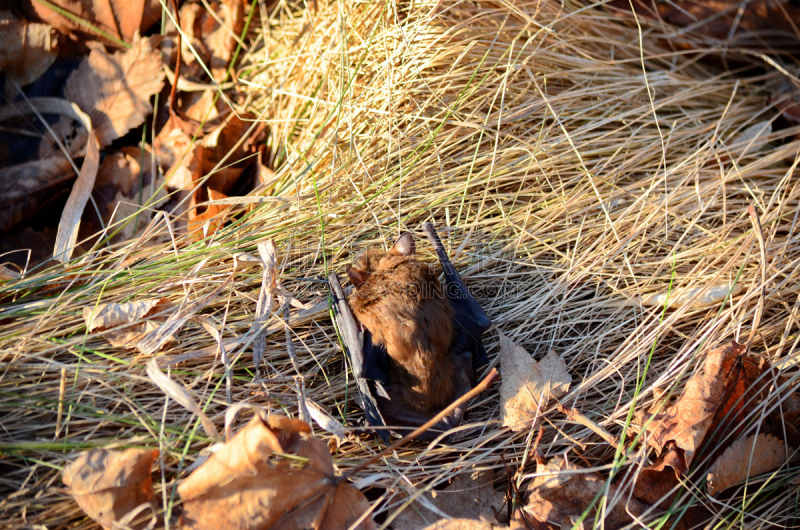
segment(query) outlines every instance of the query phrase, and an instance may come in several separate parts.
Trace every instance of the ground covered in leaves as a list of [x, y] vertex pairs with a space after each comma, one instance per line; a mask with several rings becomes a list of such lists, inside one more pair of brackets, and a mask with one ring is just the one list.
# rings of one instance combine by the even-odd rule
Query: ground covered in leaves
[[[2, 261], [0, 297], [0, 523], [5, 528], [297, 528], [451, 528], [797, 527], [800, 501], [798, 361], [800, 290], [800, 183], [794, 175], [800, 156], [800, 84], [794, 7], [776, 10], [765, 3], [686, 3], [424, 2], [147, 1], [55, 0], [23, 2], [0, 14], [0, 66], [4, 82], [0, 133]], [[369, 246], [387, 247], [404, 230], [420, 234], [425, 221], [434, 223], [455, 265], [494, 325], [484, 338], [490, 362], [477, 376], [498, 368], [501, 379], [471, 400], [463, 423], [445, 440], [404, 442], [391, 448], [365, 426], [353, 373], [331, 315], [327, 279]], [[420, 236], [416, 252], [434, 264], [433, 251]]]

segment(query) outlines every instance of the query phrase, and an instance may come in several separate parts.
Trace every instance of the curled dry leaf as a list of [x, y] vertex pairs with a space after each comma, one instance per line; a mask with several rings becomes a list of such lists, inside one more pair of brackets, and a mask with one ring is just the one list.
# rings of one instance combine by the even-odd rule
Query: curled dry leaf
[[[331, 530], [345, 530], [361, 518], [369, 508], [369, 504], [362, 494], [349, 484], [336, 478], [333, 473], [333, 464], [326, 445], [311, 435], [309, 426], [301, 421], [272, 416], [265, 419], [258, 415], [177, 487], [185, 508], [181, 519], [184, 529], [223, 529], [255, 530], [309, 528]], [[373, 521], [367, 516], [355, 528], [374, 529]]]
[[81, 109], [89, 115], [101, 146], [105, 146], [124, 135], [131, 129], [142, 124], [146, 116], [153, 112], [149, 98], [159, 92], [163, 86], [164, 75], [161, 54], [151, 48], [150, 40], [136, 37], [133, 41], [132, 48], [124, 52], [117, 52], [111, 55], [100, 49], [93, 49], [89, 55], [69, 77], [65, 83], [64, 92], [66, 98], [78, 104]]
[[87, 34], [90, 38], [95, 39], [104, 37], [85, 25], [75, 21], [80, 20], [87, 22], [117, 39], [132, 43], [135, 33], [145, 31], [161, 18], [161, 5], [159, 0], [51, 0], [47, 3], [31, 0], [22, 0], [21, 5], [29, 15], [35, 15], [62, 32], [73, 32]]
[[[423, 494], [425, 502], [417, 501], [403, 510], [391, 523], [393, 530], [416, 530], [442, 517], [424, 506], [431, 505], [445, 514], [457, 518], [450, 522], [471, 520], [475, 523], [483, 525], [474, 528], [494, 528], [490, 525], [498, 522], [496, 517], [503, 512], [506, 496], [493, 488], [494, 473], [490, 470], [460, 473], [446, 489], [440, 491], [434, 490]], [[443, 528], [462, 528], [459, 526], [447, 526]], [[428, 528], [439, 528], [434, 524]], [[463, 528], [473, 528], [467, 525]]]
[[566, 364], [563, 358], [551, 351], [539, 362], [535, 361], [526, 350], [512, 342], [500, 332], [500, 364], [504, 374], [500, 391], [502, 424], [509, 427], [514, 431], [527, 430], [535, 419], [546, 408], [549, 397], [558, 398], [565, 394], [569, 389], [572, 379], [566, 370]]
[[703, 370], [691, 377], [686, 384], [684, 392], [678, 400], [663, 411], [651, 417], [645, 414], [640, 415], [639, 423], [651, 420], [646, 426], [648, 444], [656, 449], [660, 455], [668, 444], [673, 443], [679, 457], [672, 462], [679, 466], [678, 472], [686, 473], [710, 427], [723, 399], [727, 377], [736, 358], [745, 353], [746, 347], [732, 341], [709, 352], [706, 357]]
[[38, 79], [53, 63], [57, 57], [56, 42], [51, 37], [51, 28], [45, 24], [32, 23], [18, 19], [8, 11], [0, 11], [0, 70], [6, 74], [7, 93], [12, 87], [14, 82], [21, 87]]
[[[597, 473], [584, 471], [581, 467], [567, 461], [564, 456], [555, 457], [545, 464], [537, 464], [536, 475], [529, 488], [530, 496], [523, 510], [539, 522], [554, 525], [558, 527], [567, 522], [569, 527], [591, 505], [594, 498], [605, 486], [606, 480]], [[603, 528], [611, 530], [625, 526], [631, 523], [647, 509], [646, 505], [634, 499], [629, 500], [623, 495], [619, 502], [613, 506], [600, 518], [603, 522]], [[616, 493], [616, 486], [610, 486], [606, 498], [613, 498]], [[596, 504], [590, 511], [586, 520], [591, 521], [595, 519]]]
[[99, 165], [99, 144], [89, 116], [82, 112], [75, 103], [71, 103], [72, 114], [81, 122], [88, 132], [87, 150], [78, 177], [73, 186], [60, 218], [53, 254], [54, 259], [61, 261], [69, 261], [76, 246], [81, 217], [94, 185]]
[[88, 331], [93, 331], [99, 329], [107, 329], [124, 324], [128, 324], [136, 321], [169, 307], [169, 303], [167, 299], [162, 298], [123, 303], [106, 303], [85, 307], [83, 311], [83, 315]]
[[[116, 523], [122, 520], [132, 511], [141, 505], [153, 503], [153, 491], [151, 469], [153, 462], [159, 454], [158, 450], [129, 449], [125, 451], [114, 451], [98, 448], [84, 453], [63, 470], [63, 483], [70, 488], [70, 493], [84, 512], [107, 530], [120, 527]], [[150, 518], [149, 510], [146, 517], [137, 518], [137, 522], [128, 526], [135, 529], [145, 528]]]
[[84, 307], [83, 312], [83, 317], [89, 332], [120, 327], [103, 335], [113, 346], [119, 347], [134, 348], [139, 340], [151, 331], [158, 328], [159, 324], [153, 321], [140, 322], [141, 320], [168, 309], [171, 305], [167, 299], [151, 299], [134, 302], [120, 303], [106, 303]]
[[708, 471], [707, 484], [708, 494], [713, 496], [752, 477], [777, 469], [787, 461], [786, 444], [777, 437], [763, 433], [755, 434], [738, 439], [717, 459]]

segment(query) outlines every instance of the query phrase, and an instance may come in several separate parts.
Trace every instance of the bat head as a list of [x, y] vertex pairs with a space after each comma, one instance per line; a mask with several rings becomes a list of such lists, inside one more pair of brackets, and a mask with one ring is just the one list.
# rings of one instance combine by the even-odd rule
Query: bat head
[[357, 289], [366, 282], [369, 277], [380, 265], [384, 256], [393, 257], [409, 257], [414, 255], [416, 249], [414, 235], [410, 232], [405, 232], [397, 239], [387, 253], [368, 249], [362, 251], [357, 254], [353, 264], [346, 266], [346, 271], [349, 279]]

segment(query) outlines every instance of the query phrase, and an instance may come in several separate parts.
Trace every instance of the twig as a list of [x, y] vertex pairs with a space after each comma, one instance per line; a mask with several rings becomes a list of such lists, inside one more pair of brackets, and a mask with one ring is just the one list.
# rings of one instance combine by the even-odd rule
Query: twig
[[352, 469], [340, 477], [340, 480], [348, 479], [358, 472], [377, 462], [385, 456], [392, 453], [398, 448], [408, 442], [416, 438], [430, 429], [456, 408], [467, 402], [475, 396], [487, 389], [493, 384], [501, 378], [495, 367], [482, 379], [482, 381], [471, 390], [454, 401], [435, 416], [412, 432], [389, 446], [358, 466]]

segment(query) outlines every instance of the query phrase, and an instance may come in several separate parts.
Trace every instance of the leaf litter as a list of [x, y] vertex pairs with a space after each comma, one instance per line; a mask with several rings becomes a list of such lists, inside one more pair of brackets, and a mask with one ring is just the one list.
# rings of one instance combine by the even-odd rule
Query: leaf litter
[[[772, 368], [767, 360], [752, 355], [738, 354], [727, 356], [711, 351], [706, 356], [704, 370], [698, 370], [697, 380], [690, 377], [683, 395], [685, 399], [679, 398], [671, 403], [667, 402], [660, 408], [648, 409], [649, 413], [637, 414], [637, 423], [644, 429], [640, 440], [644, 447], [653, 448], [652, 454], [655, 458], [654, 463], [646, 464], [644, 469], [639, 469], [639, 474], [632, 491], [635, 498], [628, 498], [623, 493], [622, 487], [630, 487], [629, 483], [616, 483], [600, 494], [606, 480], [604, 474], [594, 472], [569, 463], [563, 453], [565, 444], [580, 453], [579, 458], [585, 458], [592, 466], [596, 461], [608, 463], [602, 452], [608, 448], [608, 444], [597, 444], [595, 434], [613, 446], [618, 439], [583, 416], [575, 416], [577, 410], [592, 411], [587, 414], [598, 412], [602, 413], [604, 427], [613, 431], [619, 423], [620, 417], [609, 412], [599, 404], [608, 398], [605, 387], [601, 390], [590, 388], [598, 381], [598, 372], [591, 363], [599, 361], [605, 362], [605, 358], [590, 359], [592, 354], [587, 354], [594, 346], [589, 347], [585, 343], [585, 337], [581, 337], [575, 350], [567, 348], [558, 350], [565, 352], [563, 358], [553, 353], [536, 363], [527, 352], [516, 350], [517, 346], [510, 347], [506, 338], [500, 335], [500, 366], [504, 368], [504, 387], [501, 391], [500, 408], [496, 407], [498, 401], [490, 402], [496, 410], [500, 410], [501, 420], [508, 429], [503, 430], [502, 441], [495, 432], [490, 426], [486, 431], [490, 434], [481, 435], [480, 442], [487, 444], [487, 460], [499, 468], [498, 454], [492, 454], [493, 444], [497, 443], [510, 445], [511, 451], [517, 454], [526, 450], [524, 438], [531, 433], [537, 419], [555, 423], [564, 429], [564, 437], [556, 436], [556, 441], [549, 442], [550, 455], [557, 454], [545, 465], [543, 460], [537, 463], [537, 468], [528, 487], [522, 489], [521, 505], [526, 507], [528, 516], [535, 514], [543, 519], [539, 522], [547, 527], [576, 524], [584, 511], [591, 505], [595, 495], [605, 498], [618, 498], [622, 495], [625, 500], [617, 503], [599, 516], [592, 510], [590, 517], [592, 521], [597, 516], [605, 519], [607, 526], [614, 527], [619, 524], [624, 524], [625, 519], [618, 512], [618, 507], [623, 506], [630, 510], [630, 514], [638, 516], [640, 505], [648, 506], [658, 504], [663, 507], [665, 498], [677, 488], [679, 483], [688, 484], [699, 476], [709, 476], [708, 491], [714, 494], [719, 495], [731, 486], [753, 477], [757, 474], [770, 471], [785, 463], [787, 446], [791, 455], [793, 445], [792, 438], [798, 434], [791, 423], [795, 421], [798, 408], [791, 403], [792, 398], [785, 399], [777, 412], [773, 410], [763, 414], [755, 420], [756, 410], [766, 409], [773, 406], [776, 398], [775, 387], [785, 384], [776, 368]], [[144, 195], [142, 203], [147, 203], [150, 197], [156, 206], [163, 204], [166, 193], [178, 194], [173, 190], [183, 190], [188, 193], [184, 196], [189, 207], [184, 210], [184, 221], [191, 217], [193, 222], [190, 238], [195, 240], [212, 235], [220, 234], [220, 240], [215, 239], [215, 244], [230, 244], [230, 240], [219, 231], [226, 221], [237, 214], [237, 210], [224, 200], [231, 187], [236, 186], [245, 169], [246, 164], [237, 162], [242, 158], [254, 152], [251, 147], [239, 142], [242, 133], [245, 129], [245, 120], [235, 121], [225, 105], [215, 104], [212, 97], [215, 92], [206, 88], [198, 98], [190, 97], [178, 90], [179, 100], [182, 95], [186, 105], [178, 107], [185, 118], [184, 123], [176, 125], [172, 122], [161, 130], [164, 136], [158, 135], [162, 139], [175, 137], [174, 146], [167, 146], [167, 140], [158, 144], [154, 142], [154, 160], [142, 164], [137, 162], [148, 155], [140, 156], [150, 150], [146, 144], [135, 148], [140, 150], [135, 154], [131, 151], [116, 152], [106, 157], [107, 167], [100, 169], [94, 187], [98, 193], [103, 175], [107, 170], [109, 175], [103, 185], [107, 184], [113, 193], [118, 185], [119, 191], [113, 195], [102, 209], [105, 216], [108, 209], [115, 208], [122, 215], [129, 217], [135, 214], [135, 207], [123, 213], [116, 205], [129, 200], [134, 194], [139, 200], [139, 195]], [[740, 284], [734, 281], [722, 280], [715, 276], [713, 281], [705, 282], [706, 276], [695, 278], [686, 271], [687, 264], [682, 261], [683, 271], [692, 282], [696, 280], [702, 285], [711, 287], [681, 287], [669, 293], [666, 297], [659, 287], [659, 282], [664, 280], [663, 276], [651, 286], [647, 285], [643, 290], [624, 294], [616, 298], [600, 293], [601, 307], [593, 302], [585, 305], [602, 314], [610, 323], [628, 322], [620, 319], [617, 313], [611, 313], [607, 311], [609, 307], [622, 307], [620, 300], [637, 300], [642, 306], [649, 307], [663, 306], [664, 300], [670, 300], [669, 309], [680, 315], [682, 320], [674, 320], [669, 324], [675, 326], [688, 336], [700, 335], [699, 329], [691, 326], [701, 326], [697, 311], [711, 305], [718, 306], [741, 294], [742, 290]], [[240, 23], [241, 17], [232, 11], [224, 11], [236, 6], [228, 2], [220, 4], [212, 3], [212, 10], [223, 21], [221, 26], [216, 17], [203, 10], [198, 10], [196, 4], [185, 4], [181, 10], [182, 14], [181, 21], [186, 24], [187, 34], [190, 27], [193, 46], [204, 54], [202, 58], [207, 65], [213, 62], [215, 56], [231, 58], [230, 52], [235, 48], [235, 32], [229, 31]], [[738, 134], [721, 133], [720, 138], [734, 138], [714, 152], [715, 160], [724, 165], [739, 158], [760, 154], [771, 157], [773, 151], [778, 152], [787, 148], [776, 142], [771, 120], [760, 117], [751, 120], [736, 116], [730, 118], [726, 114], [725, 119], [733, 119], [737, 125], [729, 130], [739, 130]], [[116, 330], [113, 326], [123, 328], [127, 326], [133, 328], [142, 324], [152, 326], [148, 331], [152, 340], [146, 342], [140, 351], [153, 354], [164, 345], [165, 331], [171, 330], [175, 331], [192, 319], [196, 323], [198, 318], [203, 318], [205, 324], [216, 326], [219, 313], [213, 313], [220, 307], [216, 300], [209, 302], [209, 308], [195, 306], [190, 313], [182, 314], [167, 326], [160, 324], [152, 324], [154, 315], [147, 313], [139, 317], [135, 316], [126, 321], [127, 316], [111, 327], [99, 327], [90, 329], [89, 340], [93, 339], [93, 335], [102, 335], [106, 338]], [[334, 419], [326, 414], [325, 410], [335, 410], [330, 398], [339, 399], [342, 381], [333, 382], [334, 389], [326, 380], [325, 393], [313, 384], [308, 391], [314, 395], [314, 401], [308, 400], [309, 405], [313, 403], [319, 415], [314, 418], [319, 422], [319, 417], [328, 426], [328, 430], [336, 439], [336, 446], [346, 455], [350, 455], [349, 451], [354, 451], [353, 444], [362, 443], [363, 438], [352, 427], [352, 423], [347, 422], [343, 426], [328, 421]], [[297, 212], [291, 211], [294, 217], [293, 223], [297, 222], [297, 217], [302, 211], [315, 212], [318, 204], [309, 201], [309, 197], [314, 197], [314, 191], [307, 187], [307, 184], [296, 179], [297, 175], [306, 170], [305, 166], [289, 162], [288, 166], [284, 166], [276, 173], [259, 162], [258, 172], [269, 176], [264, 182], [269, 182], [271, 192], [279, 193], [280, 187], [287, 182], [287, 170], [296, 171], [291, 178], [297, 192]], [[74, 119], [64, 119], [62, 124], [53, 127], [57, 134], [52, 137], [46, 135], [42, 138], [41, 149], [47, 159], [64, 158], [60, 147], [54, 149], [53, 144], [56, 139], [62, 143], [70, 157], [79, 157], [85, 154], [85, 140], [78, 135], [86, 133], [86, 128], [74, 126]], [[441, 466], [450, 465], [448, 457], [456, 451], [449, 452], [430, 449], [410, 452], [412, 464], [405, 461], [406, 455], [400, 452], [389, 459], [401, 466], [404, 472], [408, 471], [410, 480], [429, 480], [431, 475], [430, 470], [431, 466], [438, 471]], [[224, 344], [249, 344], [248, 340], [240, 340], [244, 337], [248, 337], [248, 330], [253, 330], [252, 306], [257, 304], [257, 286], [244, 296], [253, 304], [243, 301], [242, 305], [247, 308], [245, 312], [251, 317], [246, 320], [245, 328], [234, 316], [234, 322], [230, 323], [223, 320], [214, 338], [217, 346]], [[575, 373], [588, 374], [578, 387], [580, 391], [576, 393], [576, 399], [581, 400], [583, 404], [573, 409], [563, 409], [573, 412], [572, 419], [581, 425], [576, 426], [564, 422], [559, 418], [543, 417], [552, 401], [561, 397], [569, 390]], [[273, 366], [276, 356], [274, 344], [268, 337], [277, 330], [288, 331], [283, 323], [272, 321], [270, 311], [264, 311], [263, 304], [257, 320], [258, 328], [264, 331], [259, 336], [259, 341], [263, 341], [261, 353], [269, 366]], [[302, 326], [312, 318], [317, 330], [309, 333], [318, 333], [322, 316], [327, 308], [327, 302], [312, 306], [310, 301], [307, 306], [291, 315], [287, 321], [293, 333], [300, 329], [307, 329]], [[295, 400], [286, 401], [285, 389], [275, 392], [274, 388], [282, 385], [280, 378], [284, 367], [275, 370], [274, 379], [268, 378], [260, 383], [267, 390], [262, 394], [271, 400], [277, 400], [284, 408]], [[210, 380], [214, 370], [207, 364], [197, 363], [203, 366], [205, 376], [196, 376], [193, 371], [191, 376], [172, 375], [176, 389], [184, 392], [191, 387], [198, 391], [198, 381]], [[503, 306], [503, 311], [497, 310], [498, 315], [507, 314], [509, 327], [518, 325], [512, 323], [521, 314], [533, 310], [526, 298], [515, 298]], [[192, 55], [186, 54], [183, 67], [193, 62], [197, 69], [185, 68], [179, 79], [175, 80], [175, 84], [187, 86], [188, 76], [197, 76], [192, 82], [208, 82], [209, 78], [201, 79], [204, 74], [199, 64]], [[342, 237], [337, 231], [341, 227], [332, 221], [330, 225], [326, 226], [326, 237], [330, 237], [329, 242], [346, 252], [350, 241], [349, 237]], [[349, 217], [354, 214], [346, 208], [342, 210], [331, 201], [329, 205], [333, 213], [329, 219], [351, 224], [347, 226], [359, 226], [362, 221]], [[465, 527], [490, 528], [492, 523], [454, 519], [450, 521], [441, 521], [433, 525], [439, 528], [458, 528], [460, 524]], [[309, 36], [309, 43], [321, 37], [315, 33], [310, 35], [305, 34], [311, 26], [303, 27], [290, 25], [295, 33], [278, 33], [287, 42], [291, 42], [296, 37], [302, 40], [304, 34]], [[266, 222], [269, 227], [279, 226], [282, 231], [289, 225], [294, 232], [297, 225], [289, 223], [285, 218], [279, 215], [275, 217], [259, 217], [259, 222]], [[287, 122], [296, 118], [296, 109], [290, 112], [283, 107], [286, 103], [280, 100], [281, 96], [269, 96], [277, 98], [268, 105], [275, 105], [274, 113], [287, 112], [280, 118]], [[607, 343], [602, 343], [602, 348], [598, 345], [598, 356], [601, 350], [615, 356], [609, 358], [609, 365], [624, 371], [625, 361], [621, 360], [617, 350], [610, 351]], [[128, 123], [134, 123], [151, 111], [142, 107], [138, 107], [124, 120], [117, 121], [121, 126], [120, 131], [125, 131]], [[229, 58], [217, 61], [212, 70], [212, 78], [217, 81], [222, 81], [225, 77]], [[746, 452], [748, 458], [754, 454], [753, 464], [749, 469], [751, 473], [742, 475], [742, 469], [732, 465], [735, 459], [742, 459], [742, 451]], [[184, 344], [191, 344], [192, 348], [197, 341], [203, 344], [207, 338], [199, 338], [193, 330], [187, 330], [183, 338], [175, 347], [182, 348]], [[160, 187], [169, 175], [173, 176], [172, 181], [167, 181], [165, 187], [170, 191], [149, 197], [145, 194], [149, 185], [155, 183]], [[340, 198], [336, 194], [341, 193], [345, 201], [349, 201], [353, 204], [360, 204], [361, 198], [341, 192], [334, 186], [323, 189], [333, 197]], [[325, 102], [324, 98], [315, 93], [310, 96], [303, 89], [309, 81], [300, 75], [303, 80], [300, 84], [291, 88], [297, 92], [305, 94], [316, 101]], [[491, 421], [497, 423], [497, 417], [486, 412], [491, 406], [477, 411], [479, 420], [491, 425]], [[315, 353], [319, 353], [319, 341], [306, 341], [304, 336], [302, 345]], [[137, 228], [143, 223], [139, 223], [121, 234], [123, 238], [136, 237], [140, 232]], [[649, 265], [644, 262], [634, 264], [638, 272], [645, 272], [638, 277], [648, 277]], [[653, 480], [648, 494], [644, 494], [641, 487], [645, 476], [650, 476]], [[132, 257], [125, 264], [134, 263], [138, 259], [145, 263], [152, 263], [152, 257], [144, 257], [140, 254]], [[523, 190], [522, 194], [533, 205], [538, 204], [539, 196]], [[116, 57], [126, 52], [119, 51], [115, 53], [107, 52], [100, 48], [92, 47], [92, 53], [99, 50], [108, 58]], [[298, 261], [305, 263], [305, 257], [299, 258], [293, 256], [286, 261], [292, 271]], [[565, 241], [576, 241], [566, 232], [560, 232], [548, 227], [558, 234], [554, 239], [556, 242], [561, 235]], [[739, 225], [729, 217], [723, 217], [723, 226], [734, 226], [734, 231], [739, 229]], [[725, 194], [726, 200], [731, 201], [726, 205], [734, 211], [741, 203]], [[218, 261], [209, 265], [209, 271], [217, 271], [218, 263], [226, 263], [227, 257], [217, 257]], [[232, 70], [235, 76], [244, 74], [252, 80], [251, 74], [259, 68], [252, 70]], [[298, 146], [293, 144], [294, 140], [289, 135], [283, 137], [282, 141], [293, 149]], [[464, 446], [458, 449], [476, 459], [480, 456], [470, 452], [475, 449]], [[563, 306], [546, 301], [545, 308], [548, 304], [561, 316]], [[245, 224], [244, 238], [256, 233], [251, 225]], [[104, 126], [104, 135], [108, 131], [109, 137], [118, 135], [113, 126], [109, 127]], [[196, 312], [204, 309], [206, 313], [213, 314], [213, 318], [193, 316]], [[616, 347], [625, 341], [615, 334], [612, 338], [612, 344]], [[158, 360], [167, 361], [166, 356], [151, 360], [155, 367], [164, 367]], [[216, 168], [221, 164], [226, 165], [226, 157], [231, 157], [234, 167]], [[183, 284], [175, 283], [185, 289], [189, 286], [194, 286], [195, 279], [189, 279]], [[268, 160], [275, 156], [284, 156], [273, 153], [266, 153], [262, 151], [258, 153], [260, 161], [262, 153]], [[118, 344], [114, 347], [128, 347], [135, 341], [131, 339]], [[515, 332], [525, 335], [532, 332], [526, 327], [521, 329], [514, 328]], [[287, 458], [274, 450], [272, 456], [268, 460]], [[674, 344], [670, 343], [664, 346], [664, 352], [673, 353]], [[499, 271], [490, 265], [487, 269], [495, 279]], [[589, 427], [590, 432], [588, 437], [581, 431], [575, 431], [579, 427]], [[196, 123], [201, 116], [208, 116], [211, 123]], [[538, 244], [526, 249], [534, 254], [540, 252]], [[474, 160], [479, 166], [484, 162], [485, 153]], [[737, 310], [748, 307], [746, 295]], [[545, 316], [543, 322], [548, 322], [549, 329], [554, 329], [555, 324]], [[206, 206], [206, 212], [197, 209], [209, 200], [213, 203]], [[580, 292], [585, 287], [580, 283], [571, 285]], [[206, 422], [213, 426], [213, 418], [219, 416], [206, 416]], [[748, 429], [761, 428], [762, 432], [757, 436]], [[266, 41], [271, 38], [265, 30], [260, 38]], [[232, 254], [241, 249], [236, 243], [230, 249]], [[528, 221], [515, 218], [523, 226], [528, 229]], [[527, 321], [532, 329], [540, 325], [532, 320]], [[212, 438], [215, 438], [215, 431], [206, 429], [206, 433]], [[367, 154], [365, 158], [367, 165], [371, 164], [370, 159], [374, 154]], [[416, 197], [413, 187], [403, 193], [411, 193], [411, 198]], [[624, 217], [615, 217], [615, 222], [624, 224]], [[585, 396], [594, 392], [596, 403]], [[198, 417], [203, 412], [200, 406], [195, 403]], [[669, 363], [660, 360], [659, 368], [665, 368]], [[660, 198], [648, 197], [641, 199], [645, 202], [651, 199], [657, 202]], [[611, 204], [612, 198], [607, 191], [602, 191]], [[584, 213], [589, 212], [598, 205], [592, 203]], [[283, 32], [283, 29], [269, 27], [269, 31]], [[325, 53], [311, 54], [307, 57], [322, 57]], [[204, 348], [203, 352], [214, 352], [210, 345]], [[146, 170], [144, 166], [156, 167], [156, 172]], [[586, 320], [593, 320], [595, 315], [583, 315]], [[197, 357], [187, 357], [176, 356], [176, 358], [197, 360]], [[524, 178], [520, 177], [519, 185], [524, 188], [525, 182]], [[656, 292], [656, 295], [641, 295], [640, 292]], [[135, 31], [130, 36], [129, 42], [135, 42]], [[659, 90], [671, 90], [670, 86], [662, 85]], [[144, 182], [137, 183], [137, 176], [144, 176]], [[191, 6], [195, 13], [191, 14], [186, 9], [187, 5]], [[571, 367], [573, 376], [566, 371], [567, 363]], [[587, 498], [584, 493], [595, 491], [591, 498]], [[66, 5], [67, 0], [60, 0], [56, 5]], [[315, 75], [313, 70], [309, 69], [304, 75]], [[458, 481], [462, 477], [451, 469], [446, 473], [456, 473]], [[705, 191], [696, 191], [706, 200]], [[144, 218], [145, 224], [152, 219], [152, 215]], [[632, 226], [630, 232], [635, 234], [638, 227]], [[300, 459], [294, 465], [307, 465]], [[247, 290], [236, 290], [236, 297]], [[567, 322], [576, 322], [572, 317], [568, 315]], [[93, 324], [91, 317], [87, 322], [87, 328]], [[727, 326], [721, 336], [732, 330]], [[465, 515], [453, 509], [455, 516]], [[164, 172], [164, 168], [174, 168], [174, 171]], [[678, 167], [674, 160], [670, 160], [671, 166]], [[674, 370], [676, 366], [670, 365], [667, 372]], [[436, 460], [443, 454], [447, 455], [447, 458]], [[115, 9], [115, 2], [110, 2], [111, 9]], [[743, 161], [744, 173], [749, 170]], [[132, 267], [133, 274], [138, 274], [136, 267]], [[249, 395], [244, 397], [245, 402], [253, 397]], [[263, 223], [258, 226], [259, 231], [263, 231]], [[609, 245], [614, 245], [613, 241], [603, 241]], [[585, 519], [583, 524], [590, 524], [590, 519]], [[258, 282], [251, 278], [252, 287]], [[725, 313], [722, 319], [729, 318], [729, 313]], [[174, 151], [167, 156], [168, 147]], [[292, 301], [296, 301], [294, 293], [290, 296]], [[304, 138], [302, 130], [297, 138]], [[580, 312], [573, 303], [573, 311]], [[598, 391], [602, 394], [599, 400], [596, 396]], [[256, 116], [242, 113], [238, 116]], [[732, 261], [738, 263], [738, 254]], [[471, 208], [468, 198], [466, 209]], [[184, 51], [188, 50], [188, 45], [184, 43]], [[765, 455], [756, 462], [755, 457]], [[292, 369], [299, 365], [295, 360]], [[679, 83], [689, 83], [685, 78]], [[509, 127], [516, 127], [511, 120]], [[780, 291], [776, 291], [780, 297], [784, 296]], [[231, 337], [231, 329], [237, 329]], [[124, 32], [117, 32], [116, 35], [122, 36]], [[465, 187], [463, 196], [468, 197]], [[676, 135], [684, 134], [679, 131], [675, 131]], [[558, 156], [573, 156], [562, 153]], [[369, 207], [378, 207], [370, 202]], [[61, 169], [61, 174], [65, 173], [67, 169]], [[213, 201], [224, 201], [215, 205]], [[554, 243], [554, 248], [558, 247], [560, 243]], [[592, 410], [593, 406], [601, 408], [597, 410]], [[579, 491], [581, 495], [575, 494], [573, 490]], [[545, 7], [545, 16], [553, 16], [548, 14]], [[177, 132], [183, 135], [179, 140]], [[387, 212], [379, 209], [381, 215]], [[183, 232], [179, 230], [180, 234], [186, 233], [184, 226]], [[268, 429], [274, 429], [267, 422]], [[501, 41], [506, 36], [498, 36]], [[281, 49], [278, 44], [273, 49]], [[334, 156], [340, 157], [338, 150]], [[742, 345], [734, 345], [734, 350]], [[608, 279], [603, 277], [601, 284]], [[225, 311], [226, 319], [228, 314], [226, 306]], [[173, 396], [170, 392], [164, 390], [168, 395]], [[301, 237], [293, 232], [292, 236]], [[606, 237], [593, 233], [600, 238]], [[305, 364], [304, 368], [308, 369], [309, 364]], [[714, 372], [717, 376], [708, 376]], [[653, 494], [659, 488], [660, 493]], [[314, 119], [312, 114], [309, 124]], [[315, 216], [312, 221], [319, 221]], [[646, 329], [649, 324], [642, 324]], [[328, 444], [332, 449], [335, 444]], [[671, 80], [677, 85], [679, 81]], [[326, 132], [323, 128], [323, 139]], [[574, 302], [563, 302], [568, 305]], [[279, 119], [274, 123], [282, 123]], [[693, 221], [704, 219], [699, 217]], [[629, 327], [625, 330], [637, 329]], [[276, 117], [270, 114], [270, 119]], [[717, 145], [712, 142], [707, 145]], [[64, 167], [69, 167], [69, 161]], [[676, 185], [676, 190], [682, 189]], [[701, 294], [704, 289], [707, 294]], [[193, 383], [191, 377], [196, 377]], [[516, 22], [510, 21], [511, 26]], [[595, 510], [601, 509], [596, 505]], [[212, 34], [214, 38], [207, 38]], [[317, 59], [303, 59], [311, 61]], [[719, 118], [721, 124], [724, 119]], [[791, 145], [790, 141], [784, 145]], [[371, 171], [376, 168], [370, 166]], [[623, 275], [617, 271], [613, 273]], [[323, 370], [322, 374], [329, 374]], [[379, 504], [377, 510], [382, 509]], [[287, 134], [279, 131], [278, 134]], [[175, 254], [179, 253], [176, 247]], [[80, 310], [75, 313], [80, 315]], [[222, 337], [227, 333], [227, 338]], [[730, 189], [722, 193], [728, 193]], [[729, 225], [725, 225], [726, 219]], [[568, 327], [574, 324], [568, 323]], [[481, 445], [481, 451], [485, 450]], [[560, 521], [557, 525], [554, 521]], [[293, 103], [286, 108], [292, 107]], [[544, 161], [545, 165], [550, 162]], [[561, 339], [555, 338], [556, 342]], [[718, 383], [721, 378], [722, 384]], [[135, 315], [136, 311], [130, 313]], [[148, 363], [148, 374], [150, 368]]]
[[[153, 449], [130, 449], [123, 451], [109, 450], [98, 448], [82, 454], [66, 467], [63, 472], [63, 481], [82, 510], [106, 530], [120, 528], [120, 522], [142, 505], [152, 509], [154, 505], [154, 494], [151, 471], [152, 465], [160, 451]], [[145, 528], [152, 517], [152, 513], [144, 513], [144, 520], [130, 526], [137, 530]]]
[[138, 342], [150, 332], [158, 329], [160, 323], [153, 319], [143, 320], [159, 313], [164, 321], [167, 317], [165, 312], [173, 306], [167, 299], [157, 299], [141, 300], [136, 302], [120, 303], [101, 303], [94, 306], [88, 306], [83, 308], [83, 316], [88, 332], [105, 331], [102, 336], [114, 346], [128, 348], [135, 348]]
[[[365, 497], [351, 485], [335, 477], [332, 459], [325, 443], [312, 435], [308, 425], [300, 421], [270, 415], [265, 418], [257, 415], [229, 441], [178, 486], [178, 492], [183, 500], [182, 528], [236, 528], [253, 530], [311, 528], [330, 530], [345, 530], [365, 516], [370, 507]], [[367, 529], [375, 528], [369, 515], [353, 528]]]

